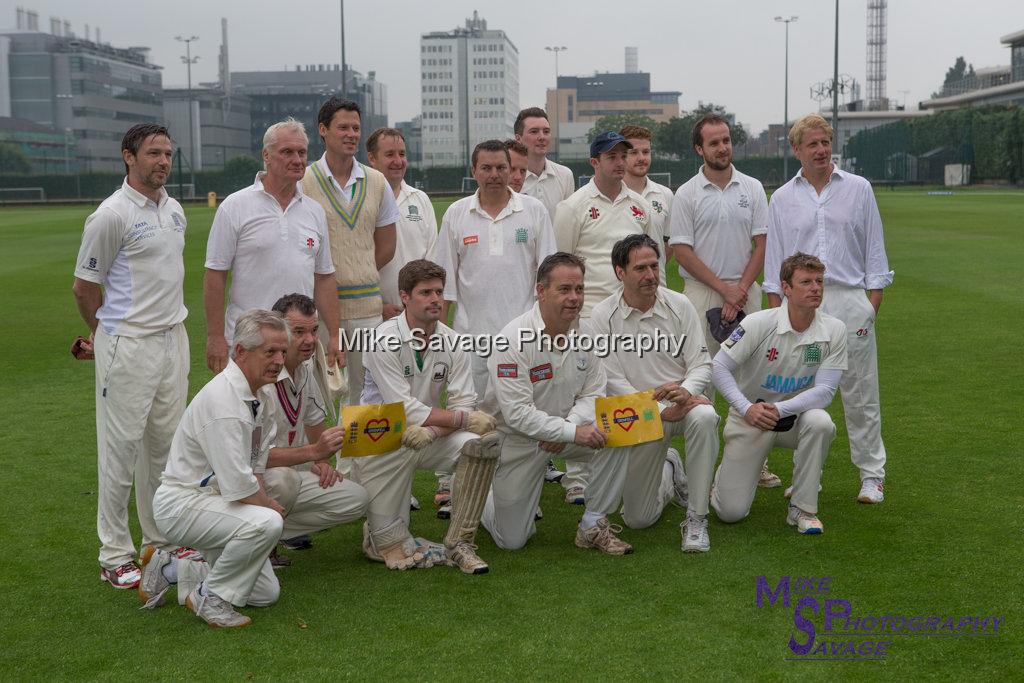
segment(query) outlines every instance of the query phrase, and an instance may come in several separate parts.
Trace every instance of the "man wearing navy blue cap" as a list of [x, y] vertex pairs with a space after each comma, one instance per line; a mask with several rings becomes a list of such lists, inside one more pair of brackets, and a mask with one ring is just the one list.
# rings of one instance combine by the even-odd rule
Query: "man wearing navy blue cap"
[[[581, 320], [589, 318], [591, 309], [614, 292], [621, 286], [615, 274], [611, 259], [612, 249], [616, 242], [632, 234], [648, 234], [651, 230], [650, 205], [642, 196], [628, 188], [623, 181], [626, 172], [627, 152], [633, 147], [620, 133], [609, 131], [598, 135], [591, 143], [590, 161], [594, 174], [590, 182], [558, 205], [555, 213], [554, 228], [557, 249], [583, 258], [586, 264], [584, 302], [580, 316]], [[586, 477], [576, 463], [566, 463], [570, 466], [561, 483], [566, 490], [566, 502], [583, 505]]]

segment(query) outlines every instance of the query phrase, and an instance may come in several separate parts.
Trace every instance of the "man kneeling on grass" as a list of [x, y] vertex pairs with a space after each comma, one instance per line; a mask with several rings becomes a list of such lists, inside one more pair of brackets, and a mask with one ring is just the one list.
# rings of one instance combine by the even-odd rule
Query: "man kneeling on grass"
[[[214, 628], [246, 627], [252, 620], [236, 611], [233, 606], [268, 606], [277, 601], [280, 589], [268, 557], [282, 535], [284, 508], [266, 493], [262, 479], [275, 430], [265, 402], [257, 399], [260, 387], [276, 382], [283, 367], [290, 340], [285, 320], [275, 312], [254, 309], [241, 316], [235, 325], [232, 354], [226, 368], [205, 386], [187, 407], [172, 442], [167, 465], [154, 499], [154, 516], [160, 532], [177, 543], [201, 549], [210, 566], [208, 576], [186, 595], [185, 606]], [[179, 577], [179, 562], [165, 552], [148, 548], [143, 555], [143, 574], [139, 592], [147, 607], [162, 605], [164, 593]]]

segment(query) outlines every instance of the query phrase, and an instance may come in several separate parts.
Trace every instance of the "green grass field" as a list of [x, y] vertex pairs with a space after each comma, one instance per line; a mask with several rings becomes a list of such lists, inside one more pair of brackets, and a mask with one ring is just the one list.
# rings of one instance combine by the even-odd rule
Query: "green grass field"
[[[839, 400], [832, 411], [840, 430], [827, 463], [819, 511], [827, 533], [803, 538], [787, 527], [781, 489], [759, 492], [749, 520], [728, 526], [711, 519], [711, 553], [685, 556], [679, 551], [681, 510], [671, 506], [655, 528], [621, 534], [637, 548], [634, 555], [616, 559], [572, 546], [579, 509], [562, 503], [560, 486], [546, 485], [537, 536], [520, 553], [498, 551], [484, 531], [477, 538], [492, 573], [472, 578], [447, 568], [397, 573], [363, 559], [358, 524], [319, 534], [311, 552], [293, 553], [294, 565], [281, 573], [282, 600], [270, 609], [247, 609], [255, 625], [236, 632], [213, 631], [177, 605], [140, 612], [136, 592], [115, 592], [97, 580], [95, 441], [92, 364], [72, 360], [67, 347], [83, 331], [70, 291], [82, 224], [92, 207], [0, 209], [0, 283], [5, 334], [0, 342], [5, 377], [2, 490], [6, 502], [0, 570], [5, 596], [0, 632], [1, 679], [440, 679], [691, 679], [738, 680], [963, 678], [1022, 679], [1024, 527], [1023, 372], [1015, 341], [1023, 335], [1024, 193], [966, 193], [934, 198], [919, 192], [879, 192], [890, 262], [897, 273], [878, 320], [884, 429], [889, 458], [885, 504], [873, 507], [856, 504], [857, 475], [849, 459]], [[755, 576], [833, 576], [830, 597], [851, 601], [855, 615], [996, 616], [1004, 620], [993, 637], [894, 637], [885, 661], [794, 662], [787, 643], [795, 631], [793, 609], [755, 605]], [[186, 257], [193, 395], [211, 377], [205, 365], [201, 296], [202, 266], [212, 209], [190, 207]], [[414, 533], [439, 540], [445, 524], [432, 515], [432, 477], [421, 474], [413, 491], [426, 506], [412, 517]], [[776, 451], [771, 467], [787, 480], [792, 467], [788, 452]]]

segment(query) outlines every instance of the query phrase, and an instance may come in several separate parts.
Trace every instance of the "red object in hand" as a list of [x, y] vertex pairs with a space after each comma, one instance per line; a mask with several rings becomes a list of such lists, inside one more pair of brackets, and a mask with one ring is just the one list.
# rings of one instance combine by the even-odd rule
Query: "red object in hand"
[[76, 337], [76, 338], [71, 346], [70, 351], [71, 355], [78, 360], [94, 360], [94, 355], [92, 345], [89, 340], [81, 336]]

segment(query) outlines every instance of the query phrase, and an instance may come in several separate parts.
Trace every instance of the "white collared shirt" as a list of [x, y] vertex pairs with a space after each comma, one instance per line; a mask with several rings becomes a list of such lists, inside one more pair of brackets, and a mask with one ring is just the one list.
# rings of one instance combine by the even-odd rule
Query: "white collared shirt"
[[[681, 244], [692, 246], [695, 254], [719, 279], [730, 281], [740, 280], [751, 256], [753, 236], [767, 233], [767, 215], [768, 205], [765, 190], [759, 181], [731, 167], [732, 175], [724, 190], [705, 177], [703, 165], [696, 175], [677, 189], [669, 223], [669, 245]], [[681, 266], [678, 271], [683, 278], [694, 279]]]
[[209, 235], [205, 268], [232, 272], [225, 322], [225, 337], [231, 344], [236, 319], [244, 312], [254, 308], [269, 309], [283, 294], [298, 293], [312, 297], [314, 292], [314, 274], [330, 274], [334, 272], [324, 211], [320, 204], [304, 195], [300, 183], [296, 183], [296, 191], [287, 208], [283, 211], [278, 200], [264, 190], [260, 173], [253, 184], [228, 196], [217, 210]]
[[166, 466], [161, 478], [162, 484], [195, 489], [214, 487], [226, 500], [234, 501], [256, 493], [260, 487], [255, 475], [265, 471], [270, 448], [275, 438], [275, 428], [264, 401], [256, 399], [241, 369], [232, 359], [224, 369], [202, 388], [185, 410], [172, 440]]
[[690, 301], [680, 293], [661, 287], [657, 293], [654, 306], [646, 312], [633, 308], [626, 302], [621, 290], [597, 304], [583, 327], [589, 335], [605, 335], [612, 340], [629, 337], [635, 339], [645, 336], [651, 339], [666, 338], [671, 344], [680, 344], [678, 355], [672, 356], [671, 347], [646, 352], [642, 357], [637, 352], [614, 347], [608, 356], [602, 359], [607, 375], [609, 395], [621, 395], [654, 389], [668, 382], [678, 382], [693, 395], [702, 393], [711, 379], [711, 359], [705, 345], [702, 321]]
[[825, 282], [867, 290], [883, 289], [893, 282], [894, 272], [890, 270], [885, 249], [882, 223], [871, 185], [865, 178], [834, 168], [820, 196], [812, 184], [804, 178], [802, 170], [792, 179], [773, 194], [768, 213], [768, 233], [764, 272], [764, 291], [782, 296], [779, 279], [782, 260], [799, 251], [818, 257], [826, 265]]
[[651, 205], [651, 228], [648, 234], [657, 243], [659, 251], [660, 282], [661, 286], [666, 286], [667, 240], [669, 232], [669, 220], [673, 198], [673, 194], [670, 188], [655, 182], [646, 176], [646, 184], [644, 189], [640, 194]]
[[575, 183], [573, 173], [568, 167], [546, 159], [543, 171], [538, 175], [527, 169], [524, 179], [522, 194], [536, 198], [544, 205], [549, 215], [549, 219], [553, 221], [558, 203], [570, 197], [573, 193]]
[[494, 219], [479, 204], [479, 191], [454, 203], [446, 210], [436, 245], [430, 258], [446, 269], [445, 299], [457, 303], [453, 328], [460, 333], [481, 334], [495, 334], [513, 318], [530, 309], [535, 299], [536, 272], [543, 259], [555, 251], [555, 240], [547, 211], [538, 199], [510, 191], [509, 201]]
[[581, 317], [586, 319], [594, 306], [617, 290], [619, 286], [611, 261], [611, 252], [615, 243], [631, 234], [650, 234], [651, 208], [645, 199], [622, 183], [618, 196], [612, 199], [602, 194], [593, 180], [575, 192], [570, 198], [559, 204], [554, 223], [554, 229], [557, 249], [583, 257], [585, 261], [585, 297]]
[[[438, 237], [436, 217], [430, 200], [427, 194], [409, 185], [403, 179], [397, 201], [399, 216], [396, 225], [396, 249], [394, 258], [379, 271], [382, 298], [384, 303], [398, 306], [402, 306], [398, 291], [398, 273], [404, 265], [413, 260], [428, 258]], [[390, 185], [386, 191], [391, 192]]]
[[258, 399], [265, 404], [270, 418], [274, 421], [276, 434], [272, 447], [296, 447], [306, 445], [308, 441], [305, 431], [306, 427], [314, 427], [323, 423], [326, 419], [326, 410], [324, 400], [317, 382], [313, 378], [313, 359], [298, 364], [293, 378], [285, 366], [280, 372], [276, 383], [261, 387]]
[[[739, 365], [732, 374], [745, 398], [751, 403], [761, 399], [769, 403], [777, 403], [790, 398], [813, 386], [816, 374], [822, 370], [845, 370], [847, 366], [847, 334], [845, 325], [838, 319], [818, 311], [808, 329], [798, 333], [792, 328], [787, 305], [751, 313], [745, 318], [722, 345], [719, 351]], [[742, 416], [749, 408], [749, 404], [743, 410], [733, 406]]]
[[[353, 158], [352, 171], [347, 182], [343, 188], [334, 177], [327, 163], [326, 152], [315, 163], [318, 167], [338, 199], [346, 203], [351, 203], [356, 182], [361, 178], [365, 178], [365, 173], [359, 161]], [[390, 186], [386, 186], [379, 205], [375, 227], [379, 228], [396, 223], [399, 219], [400, 213], [396, 200]]]
[[[506, 350], [498, 350], [488, 358], [487, 406], [498, 406], [497, 424], [499, 431], [541, 441], [572, 443], [578, 426], [595, 422], [595, 399], [605, 394], [606, 378], [603, 365], [592, 351], [558, 351], [543, 345], [539, 339], [540, 331], [545, 327], [538, 305], [534, 304], [531, 310], [512, 320], [499, 334], [508, 342]], [[533, 342], [521, 334], [527, 331], [539, 338]]]
[[[404, 402], [407, 424], [422, 425], [432, 409], [445, 407], [450, 410], [473, 410], [477, 403], [471, 372], [469, 353], [459, 347], [457, 333], [438, 321], [434, 334], [422, 351], [417, 352], [413, 343], [414, 337], [404, 313], [382, 323], [375, 328], [376, 348], [363, 352], [363, 362], [366, 369], [360, 404], [365, 405]], [[442, 407], [441, 396], [447, 391], [447, 403]]]
[[126, 177], [121, 187], [103, 202], [86, 220], [74, 277], [104, 286], [105, 290], [102, 304], [96, 313], [100, 325], [107, 334], [137, 337], [162, 331], [184, 320], [188, 314], [183, 302], [184, 268], [182, 254], [185, 241], [186, 218], [180, 204], [161, 189], [159, 202], [155, 202], [128, 185]]

